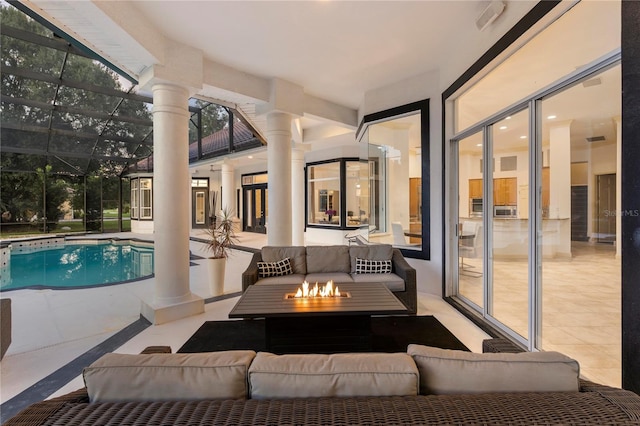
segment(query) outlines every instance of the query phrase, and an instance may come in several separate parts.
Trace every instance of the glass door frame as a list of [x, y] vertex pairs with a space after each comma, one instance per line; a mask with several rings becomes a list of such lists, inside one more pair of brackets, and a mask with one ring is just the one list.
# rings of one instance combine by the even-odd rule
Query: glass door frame
[[[445, 210], [445, 223], [450, 224], [445, 229], [448, 235], [444, 237], [445, 255], [451, 256], [445, 264], [444, 284], [445, 296], [456, 299], [482, 317], [488, 324], [523, 344], [530, 351], [537, 351], [541, 344], [542, 317], [542, 184], [541, 180], [542, 158], [542, 126], [541, 107], [542, 101], [609, 69], [621, 63], [621, 49], [616, 49], [582, 69], [574, 72], [562, 79], [472, 126], [448, 138], [449, 147], [444, 152], [449, 154], [450, 173], [445, 174], [446, 186], [452, 192], [449, 196], [450, 210]], [[483, 297], [484, 307], [479, 307], [458, 294], [459, 273], [457, 264], [458, 256], [459, 187], [458, 176], [459, 170], [457, 146], [460, 140], [483, 131], [483, 158], [493, 158], [488, 155], [492, 153], [492, 142], [486, 130], [504, 117], [529, 109], [529, 219], [528, 316], [528, 338], [524, 338], [492, 316], [489, 303], [492, 279], [491, 258], [490, 254], [484, 257]], [[493, 245], [491, 223], [489, 216], [489, 203], [484, 202], [483, 213], [485, 253], [492, 253]], [[483, 171], [483, 194], [492, 193], [492, 179], [486, 179], [487, 167]]]
[[[267, 200], [268, 183], [260, 184], [246, 185], [242, 187], [243, 195], [243, 230], [246, 232], [250, 232], [266, 234], [267, 230], [266, 228]], [[262, 208], [260, 217], [256, 216], [256, 197], [259, 192]], [[252, 203], [246, 203], [247, 196], [251, 196]], [[256, 222], [261, 217], [263, 222], [261, 225]], [[248, 224], [251, 217], [251, 222], [255, 224], [253, 227]]]
[[[209, 216], [209, 187], [192, 187], [192, 206], [191, 210], [192, 222], [192, 229], [200, 229], [209, 227], [210, 223]], [[197, 193], [204, 193], [204, 223], [197, 223]]]

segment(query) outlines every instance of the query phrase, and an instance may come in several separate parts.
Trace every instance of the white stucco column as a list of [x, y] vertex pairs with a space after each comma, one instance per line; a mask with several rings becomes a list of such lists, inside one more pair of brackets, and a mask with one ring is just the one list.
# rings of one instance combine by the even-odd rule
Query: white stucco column
[[188, 164], [188, 91], [180, 86], [164, 83], [157, 83], [152, 86], [153, 94], [154, 178], [153, 183], [154, 253], [155, 293], [153, 301], [143, 303], [142, 314], [153, 323], [160, 324], [204, 312], [204, 301], [190, 292], [189, 271], [190, 191], [184, 190], [190, 179]]
[[238, 216], [238, 212], [236, 210], [234, 180], [234, 166], [227, 160], [222, 164], [221, 173], [221, 184], [222, 188], [221, 209], [228, 209], [234, 216]]
[[550, 194], [549, 219], [555, 220], [555, 227], [556, 235], [555, 248], [557, 255], [571, 257], [571, 251], [571, 143], [571, 120], [555, 124], [550, 129], [550, 145], [549, 156], [550, 178]]
[[550, 150], [549, 155], [550, 177], [550, 195], [549, 218], [558, 219], [571, 218], [571, 171], [570, 120], [550, 127]]
[[305, 162], [304, 157], [304, 150], [294, 147], [292, 150], [291, 175], [291, 182], [292, 186], [291, 191], [292, 213], [292, 245], [297, 245], [301, 246], [305, 244], [304, 234], [305, 220], [305, 197], [304, 184], [305, 180], [304, 171]]
[[268, 170], [268, 207], [267, 230], [268, 244], [284, 246], [292, 244], [291, 175], [291, 124], [292, 118], [290, 114], [274, 111], [267, 114], [267, 148]]

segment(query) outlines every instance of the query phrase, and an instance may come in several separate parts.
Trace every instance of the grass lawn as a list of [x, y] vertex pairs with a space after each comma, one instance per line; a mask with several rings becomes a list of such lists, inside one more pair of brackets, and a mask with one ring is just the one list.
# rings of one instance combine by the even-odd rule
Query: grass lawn
[[[11, 224], [10, 226], [4, 225], [0, 226], [0, 237], [8, 239], [17, 237], [38, 236], [45, 235], [41, 227], [37, 227], [29, 224]], [[83, 221], [64, 221], [58, 223], [55, 229], [50, 232], [50, 234], [81, 233], [86, 232]], [[118, 220], [104, 220], [104, 232], [118, 232]], [[123, 233], [131, 230], [131, 220], [128, 218], [122, 220]], [[117, 209], [116, 211], [116, 218], [117, 216]]]

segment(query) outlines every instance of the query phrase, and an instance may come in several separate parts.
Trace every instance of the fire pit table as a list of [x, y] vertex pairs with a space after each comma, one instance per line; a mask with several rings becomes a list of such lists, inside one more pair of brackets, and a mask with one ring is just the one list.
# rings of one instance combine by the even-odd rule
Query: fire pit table
[[267, 350], [276, 353], [325, 353], [367, 351], [371, 350], [371, 315], [382, 315], [407, 314], [407, 308], [382, 283], [337, 283], [341, 296], [296, 298], [293, 296], [301, 286], [292, 284], [251, 285], [240, 298], [229, 314], [229, 318], [265, 318], [265, 333]]

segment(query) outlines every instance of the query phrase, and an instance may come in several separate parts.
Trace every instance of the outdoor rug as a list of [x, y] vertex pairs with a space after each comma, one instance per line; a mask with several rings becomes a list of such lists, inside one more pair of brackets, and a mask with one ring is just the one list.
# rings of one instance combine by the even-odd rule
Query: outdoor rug
[[[372, 352], [406, 352], [408, 345], [412, 343], [448, 349], [455, 349], [469, 351], [467, 347], [463, 344], [433, 316], [388, 316], [386, 317], [372, 317]], [[180, 353], [210, 352], [215, 351], [248, 349], [256, 351], [266, 351], [264, 320], [260, 319], [250, 320], [206, 321], [178, 351]]]

